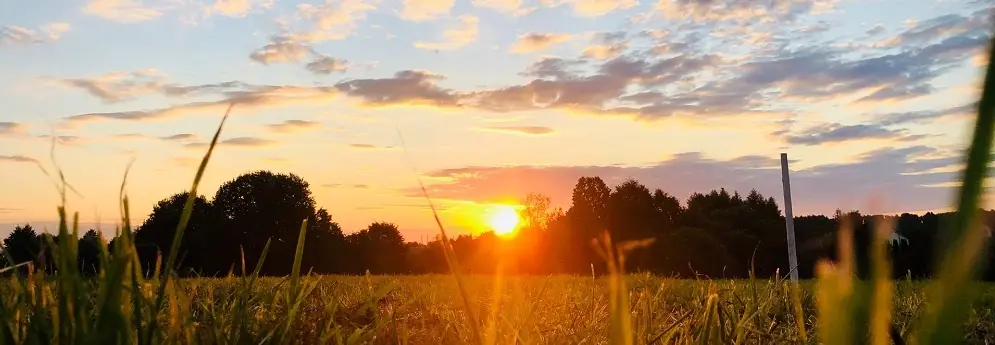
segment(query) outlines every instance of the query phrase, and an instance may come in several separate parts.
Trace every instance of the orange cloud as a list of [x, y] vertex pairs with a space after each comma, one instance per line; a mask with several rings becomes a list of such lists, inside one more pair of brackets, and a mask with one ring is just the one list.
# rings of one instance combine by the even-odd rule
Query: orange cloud
[[447, 16], [450, 12], [456, 0], [403, 0], [403, 7], [400, 18], [411, 21], [425, 21]]
[[124, 23], [136, 23], [151, 20], [159, 17], [162, 13], [161, 9], [156, 8], [146, 5], [139, 1], [133, 0], [93, 0], [83, 8], [83, 12], [88, 14], [97, 16], [109, 20]]
[[36, 159], [24, 156], [16, 155], [0, 155], [0, 162], [26, 163], [39, 163]]
[[488, 127], [484, 127], [481, 129], [495, 132], [506, 133], [528, 135], [544, 135], [553, 133], [554, 131], [551, 127], [537, 126], [490, 126]]
[[282, 133], [291, 133], [300, 131], [319, 127], [321, 124], [318, 122], [302, 120], [287, 120], [281, 123], [265, 125], [267, 129], [273, 132]]
[[549, 49], [553, 46], [570, 40], [572, 36], [568, 34], [548, 33], [531, 33], [518, 36], [518, 41], [511, 47], [510, 51], [513, 53], [523, 54], [532, 53]]

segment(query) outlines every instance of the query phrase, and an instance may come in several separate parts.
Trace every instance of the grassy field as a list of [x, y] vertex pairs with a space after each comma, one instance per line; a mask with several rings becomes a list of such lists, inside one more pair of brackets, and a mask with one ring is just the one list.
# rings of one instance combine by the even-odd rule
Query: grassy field
[[[304, 278], [301, 283], [308, 288], [297, 305], [284, 303], [291, 285], [288, 279], [199, 278], [175, 280], [174, 299], [159, 317], [164, 343], [283, 343], [292, 344], [339, 343], [474, 344], [473, 330], [452, 276], [325, 276]], [[765, 280], [675, 280], [649, 276], [632, 275], [625, 277], [631, 301], [631, 328], [634, 344], [689, 344], [711, 339], [724, 343], [818, 343], [813, 282], [804, 282], [800, 302], [804, 327], [800, 327], [788, 283]], [[487, 344], [610, 344], [609, 279], [575, 276], [519, 277], [465, 276]], [[995, 285], [982, 284], [963, 328], [963, 343], [982, 344], [995, 342]], [[893, 323], [895, 330], [907, 336], [924, 306], [925, 297], [922, 283], [902, 281], [896, 283]], [[51, 312], [39, 314], [31, 304], [14, 302], [16, 286], [8, 284], [1, 290], [4, 312], [58, 318], [58, 300], [50, 298], [39, 306]], [[21, 334], [44, 334], [37, 321], [22, 320]], [[55, 284], [41, 282], [32, 288], [42, 295]], [[100, 290], [94, 290], [87, 302], [96, 305]], [[143, 290], [151, 291], [153, 285], [147, 283]]]

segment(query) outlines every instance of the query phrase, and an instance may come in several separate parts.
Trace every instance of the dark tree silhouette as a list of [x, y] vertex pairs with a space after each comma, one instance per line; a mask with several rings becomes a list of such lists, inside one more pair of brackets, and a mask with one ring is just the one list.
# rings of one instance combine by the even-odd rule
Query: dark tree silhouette
[[[210, 232], [219, 227], [219, 219], [215, 208], [201, 195], [194, 199], [193, 208], [182, 239], [176, 267], [181, 274], [197, 272], [210, 275], [225, 271], [229, 264], [217, 259], [212, 250], [222, 243], [213, 243], [209, 236]], [[155, 267], [156, 261], [166, 262], [180, 218], [189, 195], [187, 192], [181, 192], [159, 201], [145, 221], [136, 229], [135, 243], [144, 272], [151, 274]]]
[[358, 268], [362, 271], [368, 270], [372, 273], [379, 274], [393, 274], [406, 272], [405, 262], [405, 242], [396, 225], [383, 222], [375, 222], [365, 229], [348, 236], [346, 240], [354, 250], [362, 265]]
[[[22, 226], [17, 226], [3, 241], [4, 249], [14, 263], [8, 263], [14, 265], [26, 262], [33, 262], [37, 260], [42, 251], [42, 241], [39, 235], [29, 223]], [[21, 269], [26, 272], [26, 267]]]
[[78, 264], [81, 273], [85, 275], [94, 275], [100, 270], [100, 247], [103, 242], [101, 235], [95, 229], [90, 229], [83, 235], [78, 244]]
[[[240, 250], [244, 250], [245, 263], [249, 272], [259, 259], [267, 240], [272, 241], [261, 272], [266, 275], [284, 275], [289, 273], [292, 267], [298, 234], [303, 221], [309, 220], [313, 230], [316, 209], [308, 183], [296, 175], [290, 174], [276, 174], [266, 171], [258, 171], [242, 175], [222, 185], [218, 190], [212, 203], [221, 215], [222, 226], [210, 236], [212, 243], [221, 248], [215, 248], [220, 256], [232, 261], [240, 256]], [[306, 251], [310, 245], [305, 244]]]

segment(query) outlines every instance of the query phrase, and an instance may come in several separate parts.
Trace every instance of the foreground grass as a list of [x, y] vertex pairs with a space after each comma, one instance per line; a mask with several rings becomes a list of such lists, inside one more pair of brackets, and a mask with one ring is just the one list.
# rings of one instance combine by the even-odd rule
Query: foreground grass
[[[203, 278], [175, 280], [169, 288], [174, 297], [157, 317], [161, 336], [157, 343], [274, 343], [297, 344], [337, 343], [463, 344], [475, 343], [472, 327], [451, 277], [437, 276], [315, 276], [302, 278], [300, 284], [313, 287], [294, 311], [282, 299], [292, 288], [287, 278]], [[683, 344], [698, 343], [817, 343], [817, 330], [813, 283], [803, 283], [800, 298], [807, 335], [800, 333], [788, 283], [764, 280], [694, 281], [632, 275], [626, 277], [630, 307], [632, 339], [636, 344], [665, 343]], [[482, 325], [491, 325], [486, 341], [498, 344], [610, 344], [609, 278], [563, 276], [541, 277], [503, 277], [499, 287], [492, 276], [466, 276], [466, 287], [476, 298]], [[25, 293], [12, 280], [0, 286], [1, 311], [21, 315], [10, 331], [26, 336], [17, 342], [47, 343], [46, 339], [32, 339], [32, 334], [45, 334], [39, 327], [58, 323], [59, 300], [50, 295], [56, 285], [34, 276], [31, 295], [42, 300], [38, 306], [18, 301]], [[995, 285], [979, 284], [977, 298], [973, 301], [962, 329], [962, 343], [995, 343]], [[925, 305], [924, 282], [897, 282], [892, 316], [896, 331], [910, 335]], [[93, 306], [101, 298], [95, 289], [86, 302]], [[489, 312], [496, 300], [500, 300], [498, 313]], [[142, 290], [150, 290], [156, 285], [146, 281]], [[117, 307], [127, 313], [127, 305]], [[93, 319], [98, 314], [86, 312]]]

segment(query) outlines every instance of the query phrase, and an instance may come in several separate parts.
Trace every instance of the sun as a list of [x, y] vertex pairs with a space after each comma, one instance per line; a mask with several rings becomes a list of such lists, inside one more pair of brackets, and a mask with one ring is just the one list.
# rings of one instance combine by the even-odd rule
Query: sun
[[497, 206], [493, 206], [486, 221], [488, 226], [494, 231], [496, 235], [503, 236], [507, 236], [513, 234], [519, 223], [519, 215], [515, 207], [507, 205], [499, 205]]

